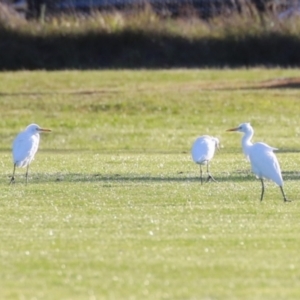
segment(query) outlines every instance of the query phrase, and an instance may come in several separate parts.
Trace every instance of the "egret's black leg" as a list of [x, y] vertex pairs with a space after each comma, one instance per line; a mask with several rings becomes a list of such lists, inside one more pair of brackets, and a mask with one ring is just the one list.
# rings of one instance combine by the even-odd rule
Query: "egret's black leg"
[[211, 180], [215, 182], [217, 181], [212, 177], [212, 176], [209, 171], [209, 164], [207, 161], [207, 172], [208, 176], [207, 181]]
[[282, 186], [280, 186], [281, 191], [284, 199], [284, 202], [290, 202], [292, 201], [287, 199]]
[[26, 178], [26, 186], [28, 182], [28, 175], [29, 165], [28, 163], [25, 176]]
[[201, 185], [203, 183], [202, 170], [201, 163], [200, 165], [200, 173]]
[[16, 164], [14, 164], [13, 173], [13, 174], [10, 181], [9, 186], [10, 184], [15, 182], [15, 177], [14, 179], [15, 174]]
[[260, 178], [262, 185], [261, 199], [259, 200], [262, 201], [263, 200], [264, 192], [264, 182], [262, 178]]

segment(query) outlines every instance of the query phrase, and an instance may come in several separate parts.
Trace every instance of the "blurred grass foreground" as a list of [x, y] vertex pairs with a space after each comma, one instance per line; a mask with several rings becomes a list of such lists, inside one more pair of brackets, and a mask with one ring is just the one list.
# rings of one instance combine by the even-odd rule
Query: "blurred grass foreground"
[[53, 70], [64, 69], [86, 69], [153, 68], [173, 68], [184, 67], [188, 68], [209, 67], [242, 67], [265, 66], [300, 67], [300, 54], [299, 50], [300, 42], [300, 20], [297, 14], [290, 14], [283, 17], [276, 10], [268, 8], [261, 12], [255, 5], [246, 2], [240, 2], [239, 9], [224, 10], [205, 19], [193, 9], [175, 13], [159, 13], [150, 5], [146, 5], [143, 9], [91, 11], [86, 13], [76, 11], [65, 13], [47, 14], [39, 19], [26, 19], [8, 6], [0, 3], [0, 70], [41, 69]]

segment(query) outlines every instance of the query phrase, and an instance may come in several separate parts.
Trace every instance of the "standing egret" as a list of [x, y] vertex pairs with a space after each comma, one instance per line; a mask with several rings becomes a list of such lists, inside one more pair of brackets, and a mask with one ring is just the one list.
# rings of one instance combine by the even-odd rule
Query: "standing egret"
[[39, 132], [50, 132], [50, 129], [44, 129], [40, 127], [36, 124], [30, 124], [26, 129], [18, 134], [15, 139], [13, 143], [13, 150], [12, 148], [14, 166], [13, 170], [13, 174], [11, 178], [10, 184], [15, 182], [14, 176], [16, 167], [27, 167], [26, 172], [26, 185], [28, 180], [28, 172], [29, 166], [33, 159], [38, 149], [40, 137]]
[[219, 140], [216, 138], [211, 136], [205, 135], [196, 139], [194, 143], [193, 144], [191, 151], [192, 158], [194, 162], [200, 165], [200, 171], [201, 185], [203, 180], [202, 175], [202, 165], [207, 165], [207, 172], [208, 176], [207, 181], [211, 180], [216, 181], [212, 176], [209, 171], [209, 163], [212, 158], [213, 158], [215, 151], [216, 148], [219, 148]]
[[242, 145], [243, 151], [246, 157], [251, 163], [252, 171], [260, 180], [262, 185], [261, 200], [263, 200], [264, 192], [264, 183], [263, 178], [269, 179], [275, 182], [279, 186], [283, 196], [285, 202], [289, 201], [286, 197], [283, 188], [283, 181], [280, 166], [276, 157], [273, 151], [278, 149], [268, 146], [270, 145], [260, 142], [253, 144], [251, 141], [254, 131], [250, 123], [241, 123], [238, 127], [226, 130], [229, 131], [236, 131], [245, 133], [242, 139]]

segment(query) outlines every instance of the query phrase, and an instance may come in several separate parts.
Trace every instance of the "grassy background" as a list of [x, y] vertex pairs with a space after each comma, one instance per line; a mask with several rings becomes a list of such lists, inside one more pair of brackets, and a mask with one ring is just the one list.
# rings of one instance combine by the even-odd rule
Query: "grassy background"
[[[1, 112], [1, 131], [0, 149], [8, 150], [11, 144], [12, 136], [26, 125], [32, 122], [54, 129], [55, 134], [44, 135], [41, 148], [54, 150], [74, 150], [79, 149], [109, 151], [113, 150], [154, 151], [164, 152], [175, 151], [187, 151], [196, 136], [205, 132], [219, 137], [227, 149], [239, 146], [239, 136], [225, 133], [226, 129], [245, 121], [251, 121], [256, 131], [256, 135], [270, 144], [274, 144], [282, 150], [294, 150], [300, 147], [296, 137], [299, 133], [297, 116], [298, 110], [298, 89], [289, 84], [281, 85], [285, 78], [297, 78], [298, 70], [273, 69], [269, 71], [255, 68], [250, 72], [246, 70], [209, 70], [139, 71], [67, 72], [11, 72], [0, 73], [0, 89], [1, 103], [4, 108]], [[295, 138], [289, 141], [290, 134]]]
[[243, 9], [239, 12], [233, 10], [229, 13], [223, 14], [204, 20], [191, 11], [176, 18], [159, 16], [150, 8], [141, 11], [100, 13], [96, 12], [86, 15], [74, 14], [68, 15], [47, 17], [44, 22], [27, 21], [12, 13], [4, 6], [0, 4], [0, 70], [36, 70], [45, 69], [49, 70], [82, 69], [86, 70], [103, 68], [118, 69], [130, 68], [135, 69], [146, 68], [227, 67], [274, 66], [291, 67], [300, 66], [300, 56], [298, 50], [300, 46], [299, 36], [300, 22], [298, 16], [282, 19], [278, 17], [280, 11], [266, 11], [263, 15], [243, 0], [240, 4]]
[[[1, 136], [0, 142], [2, 174], [0, 178], [1, 191], [0, 200], [0, 298], [7, 299], [268, 299], [299, 299], [299, 215], [298, 186], [300, 157], [298, 109], [299, 90], [292, 86], [300, 70], [272, 69], [254, 69], [250, 70], [210, 70], [67, 72], [5, 72], [0, 74]], [[263, 141], [280, 149], [277, 154], [283, 173], [286, 194], [293, 202], [283, 203], [279, 189], [272, 183], [267, 183], [264, 202], [260, 203], [260, 184], [250, 172], [249, 166], [241, 153], [241, 135], [224, 131], [245, 121], [251, 121], [255, 130], [254, 141]], [[24, 169], [17, 169], [16, 185], [8, 186], [12, 168], [10, 146], [16, 133], [32, 122], [53, 129], [52, 133], [42, 135], [40, 149], [30, 169], [29, 185], [25, 186]], [[201, 185], [198, 178], [199, 168], [191, 162], [189, 151], [193, 140], [201, 134], [210, 134], [220, 138], [222, 146], [211, 164], [211, 172], [218, 182]]]

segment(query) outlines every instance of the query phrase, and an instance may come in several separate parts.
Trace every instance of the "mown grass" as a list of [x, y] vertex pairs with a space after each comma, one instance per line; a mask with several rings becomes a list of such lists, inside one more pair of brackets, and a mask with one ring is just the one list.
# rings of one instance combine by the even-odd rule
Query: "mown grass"
[[[186, 151], [195, 136], [203, 132], [219, 136], [226, 148], [236, 147], [239, 136], [225, 133], [227, 128], [237, 125], [242, 121], [251, 121], [256, 131], [256, 137], [268, 138], [268, 142], [286, 150], [296, 149], [299, 144], [296, 138], [298, 134], [297, 118], [293, 118], [298, 107], [298, 89], [270, 89], [258, 87], [275, 78], [297, 77], [298, 70], [289, 70], [273, 69], [269, 72], [256, 69], [250, 72], [246, 70], [242, 71], [197, 71], [182, 70], [172, 71], [144, 71], [62, 72], [37, 72], [1, 73], [0, 78], [2, 83], [0, 89], [1, 100], [3, 107], [0, 123], [3, 137], [0, 142], [0, 147], [6, 150], [10, 147], [12, 136], [27, 124], [34, 121], [42, 125], [55, 129], [56, 135], [44, 135], [42, 147], [60, 150], [80, 149], [95, 150], [119, 150]], [[287, 129], [295, 138], [291, 143], [287, 143]], [[279, 121], [282, 126], [277, 126]]]
[[[299, 70], [270, 69], [248, 70], [202, 70], [94, 72], [24, 72], [0, 74], [1, 134], [0, 149], [2, 173], [0, 177], [1, 192], [0, 199], [0, 243], [0, 298], [7, 299], [244, 299], [299, 299], [299, 260], [298, 256], [299, 218], [298, 184], [300, 159], [299, 154], [298, 89], [266, 88], [266, 84], [274, 79], [296, 77]], [[293, 202], [283, 203], [279, 188], [268, 182], [264, 202], [259, 202], [260, 184], [250, 172], [249, 166], [241, 154], [239, 134], [227, 133], [226, 129], [237, 125], [244, 121], [250, 121], [255, 129], [254, 141], [263, 141], [280, 149], [277, 154], [282, 168], [286, 194]], [[29, 184], [25, 187], [24, 170], [17, 169], [16, 185], [8, 186], [12, 168], [10, 146], [16, 133], [32, 121], [53, 129], [52, 133], [42, 135], [40, 150], [30, 168]], [[211, 164], [211, 172], [219, 182], [200, 184], [198, 167], [191, 162], [189, 150], [194, 139], [201, 134], [211, 134], [220, 138], [222, 146]]]

